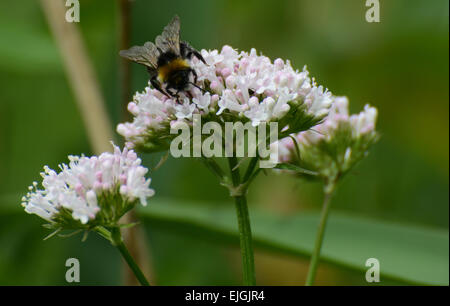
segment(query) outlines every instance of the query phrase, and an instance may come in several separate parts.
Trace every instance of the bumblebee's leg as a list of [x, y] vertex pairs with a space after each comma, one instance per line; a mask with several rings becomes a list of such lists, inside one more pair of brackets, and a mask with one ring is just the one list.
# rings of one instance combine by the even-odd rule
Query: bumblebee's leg
[[201, 93], [206, 93], [206, 90], [197, 85], [196, 85], [198, 77], [198, 76], [195, 70], [191, 68], [190, 67], [190, 72], [193, 74], [194, 78], [194, 82], [190, 82], [193, 86], [201, 90], [203, 92]]
[[192, 74], [193, 74], [194, 78], [194, 82], [196, 85], [198, 77], [198, 76], [196, 72], [193, 68], [191, 68], [189, 69]]
[[191, 92], [189, 91], [185, 91], [185, 93], [188, 97], [191, 101], [193, 98], [193, 96]]
[[156, 90], [157, 90], [162, 93], [169, 98], [171, 98], [169, 94], [162, 89], [159, 82], [158, 81], [156, 76], [153, 76], [150, 80], [150, 82]]
[[193, 49], [191, 49], [190, 52], [189, 56], [190, 58], [193, 54], [197, 59], [201, 60], [206, 66], [206, 62], [202, 56], [197, 50]]
[[176, 98], [177, 103], [181, 104], [179, 100], [180, 99], [179, 92], [181, 91], [177, 90], [174, 94], [171, 90], [171, 89], [175, 89], [169, 85], [170, 86], [166, 87], [167, 92], [171, 97], [172, 98]]
[[175, 94], [177, 102], [177, 103], [182, 104], [179, 100], [180, 96], [179, 98], [179, 94], [180, 90], [177, 90], [177, 92]]
[[193, 56], [194, 56], [201, 61], [206, 65], [206, 62], [201, 54], [186, 42], [185, 41], [181, 41], [183, 42], [180, 42], [180, 49], [181, 55], [185, 58], [191, 59], [192, 57]]
[[171, 96], [169, 97], [176, 97], [176, 93], [175, 95], [172, 90], [174, 88], [169, 85], [167, 85], [166, 89], [167, 93]]

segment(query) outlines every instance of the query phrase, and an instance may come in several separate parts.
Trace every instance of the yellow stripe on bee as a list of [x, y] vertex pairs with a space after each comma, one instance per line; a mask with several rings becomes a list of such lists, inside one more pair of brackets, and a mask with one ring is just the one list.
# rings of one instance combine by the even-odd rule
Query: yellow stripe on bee
[[162, 83], [163, 83], [168, 80], [167, 79], [169, 75], [172, 71], [175, 71], [190, 67], [188, 63], [185, 59], [178, 58], [171, 61], [165, 65], [158, 67], [158, 81]]

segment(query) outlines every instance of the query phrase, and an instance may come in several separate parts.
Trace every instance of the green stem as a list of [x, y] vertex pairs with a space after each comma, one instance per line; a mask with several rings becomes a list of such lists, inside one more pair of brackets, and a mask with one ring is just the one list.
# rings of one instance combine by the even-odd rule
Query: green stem
[[251, 178], [254, 173], [254, 171], [259, 160], [259, 158], [257, 157], [253, 157], [250, 162], [245, 174], [244, 177], [243, 181], [246, 182]]
[[323, 205], [321, 213], [320, 221], [316, 238], [315, 245], [311, 259], [308, 273], [306, 282], [305, 286], [312, 286], [314, 282], [318, 266], [319, 259], [325, 231], [326, 226], [329, 212], [330, 204], [333, 193], [335, 183], [330, 183], [326, 185], [324, 193], [324, 198]]
[[[256, 284], [255, 274], [254, 257], [252, 243], [252, 238], [251, 229], [246, 197], [245, 194], [234, 196], [235, 200], [238, 223], [240, 242], [243, 270], [243, 281], [244, 285], [253, 286]], [[228, 160], [234, 187], [239, 186], [241, 182], [240, 179], [239, 169], [236, 168], [237, 162], [237, 157], [230, 157]]]
[[150, 285], [143, 273], [138, 266], [134, 260], [123, 242], [123, 240], [120, 232], [120, 228], [116, 227], [112, 229], [111, 233], [111, 237], [113, 245], [116, 246], [123, 257], [141, 285], [144, 286], [150, 286]]
[[203, 156], [201, 157], [201, 161], [205, 164], [207, 168], [211, 171], [222, 181], [224, 177], [224, 172], [214, 159], [210, 158], [207, 158]]

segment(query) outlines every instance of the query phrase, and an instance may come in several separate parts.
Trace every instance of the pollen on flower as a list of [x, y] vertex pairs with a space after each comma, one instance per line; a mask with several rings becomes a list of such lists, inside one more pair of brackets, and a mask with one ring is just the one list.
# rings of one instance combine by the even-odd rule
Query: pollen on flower
[[30, 192], [22, 198], [22, 205], [27, 213], [35, 214], [48, 221], [58, 227], [86, 227], [99, 225], [108, 226], [115, 224], [122, 215], [139, 202], [146, 206], [146, 199], [154, 194], [153, 189], [149, 188], [150, 180], [144, 177], [148, 170], [141, 165], [141, 161], [134, 152], [126, 148], [122, 151], [114, 145], [114, 153], [106, 152], [97, 157], [69, 156], [69, 164], [60, 164], [61, 172], [57, 173], [46, 165], [44, 168], [42, 185], [44, 189], [38, 189], [38, 183], [34, 182], [29, 188]]

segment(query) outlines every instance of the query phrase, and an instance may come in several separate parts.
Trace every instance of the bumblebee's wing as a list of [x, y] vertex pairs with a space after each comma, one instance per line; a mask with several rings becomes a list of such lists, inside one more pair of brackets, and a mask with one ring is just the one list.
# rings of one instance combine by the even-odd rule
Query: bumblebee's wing
[[134, 46], [127, 50], [121, 50], [119, 54], [123, 57], [135, 62], [146, 66], [153, 70], [153, 69], [157, 69], [157, 61], [159, 56], [159, 52], [156, 46], [151, 42], [147, 42], [142, 46]]
[[180, 26], [180, 22], [179, 18], [176, 14], [171, 21], [164, 29], [161, 35], [157, 36], [155, 41], [156, 47], [162, 51], [163, 53], [171, 51], [175, 53], [176, 55], [180, 55], [180, 45], [179, 38]]

